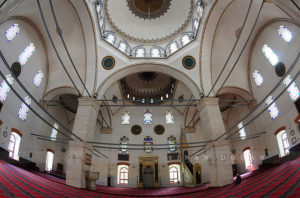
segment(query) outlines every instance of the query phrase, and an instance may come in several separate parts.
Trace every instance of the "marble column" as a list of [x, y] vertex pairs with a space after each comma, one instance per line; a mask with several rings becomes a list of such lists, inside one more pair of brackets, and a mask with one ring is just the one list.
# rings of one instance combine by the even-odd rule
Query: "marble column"
[[95, 131], [97, 116], [100, 106], [96, 99], [87, 97], [79, 98], [79, 102], [74, 124], [72, 132], [77, 136], [81, 138], [83, 141], [78, 140], [76, 137], [73, 137], [73, 141], [70, 141], [69, 144], [67, 157], [66, 180], [66, 184], [74, 187], [81, 188], [86, 188], [86, 171], [89, 171], [91, 167], [90, 163], [92, 158], [92, 147], [86, 143], [88, 139], [89, 134], [94, 133]]
[[[213, 142], [206, 145], [206, 149], [211, 148], [207, 152], [208, 162], [211, 166], [210, 177], [210, 185], [216, 187], [223, 186], [229, 184], [233, 182], [233, 178], [231, 156], [230, 145], [228, 141], [224, 140], [213, 141]], [[207, 97], [202, 99], [199, 103], [197, 107], [200, 113], [200, 119], [202, 128], [201, 129], [201, 133], [207, 134], [207, 139], [211, 140], [215, 140], [218, 136], [225, 132], [225, 129], [218, 103], [218, 98]]]

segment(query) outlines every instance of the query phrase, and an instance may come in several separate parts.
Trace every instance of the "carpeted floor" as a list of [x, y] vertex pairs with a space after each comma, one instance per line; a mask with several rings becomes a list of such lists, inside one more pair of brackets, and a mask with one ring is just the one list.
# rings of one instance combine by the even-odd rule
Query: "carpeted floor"
[[48, 175], [42, 174], [38, 175], [27, 171], [4, 162], [0, 161], [0, 197], [109, 197], [113, 198], [120, 197], [174, 197], [187, 198], [210, 197], [294, 197], [300, 197], [300, 158], [286, 163], [280, 166], [265, 170], [266, 171], [257, 171], [255, 174], [245, 175], [241, 184], [237, 185], [232, 184], [219, 188], [213, 188], [206, 184], [204, 187], [194, 188], [175, 187], [171, 188], [149, 189], [140, 189], [113, 187], [98, 186], [96, 192], [82, 189], [73, 188], [64, 184], [64, 180]]

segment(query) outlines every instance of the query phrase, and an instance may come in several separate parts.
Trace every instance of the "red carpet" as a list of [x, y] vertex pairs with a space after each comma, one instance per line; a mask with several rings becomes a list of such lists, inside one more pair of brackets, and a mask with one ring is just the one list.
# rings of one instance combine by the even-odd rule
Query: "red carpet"
[[253, 174], [247, 175], [243, 180], [241, 184], [237, 185], [232, 184], [219, 188], [214, 188], [207, 186], [195, 188], [188, 188], [180, 187], [153, 189], [140, 189], [98, 186], [97, 188], [97, 192], [81, 189], [74, 188], [63, 184], [64, 180], [49, 175], [43, 174], [37, 175], [4, 162], [0, 161], [0, 197], [113, 197], [141, 197], [145, 196], [150, 197], [178, 197], [182, 198], [215, 197], [296, 197], [300, 198], [300, 158], [286, 163], [280, 166], [262, 171], [258, 171]]

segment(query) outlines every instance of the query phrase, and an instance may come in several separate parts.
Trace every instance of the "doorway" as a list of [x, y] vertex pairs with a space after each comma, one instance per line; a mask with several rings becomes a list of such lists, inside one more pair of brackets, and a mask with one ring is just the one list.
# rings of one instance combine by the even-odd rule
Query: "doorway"
[[147, 166], [144, 171], [144, 187], [147, 188], [153, 188], [154, 186], [154, 174], [153, 170], [151, 166]]

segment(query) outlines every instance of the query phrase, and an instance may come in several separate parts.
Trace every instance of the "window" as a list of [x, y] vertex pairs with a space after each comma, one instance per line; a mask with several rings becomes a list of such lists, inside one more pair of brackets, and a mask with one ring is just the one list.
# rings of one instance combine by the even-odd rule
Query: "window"
[[[147, 124], [151, 124], [152, 122], [152, 114], [150, 110], [148, 108], [144, 113], [144, 123]], [[143, 101], [142, 102], [143, 104]]]
[[291, 76], [289, 75], [287, 75], [283, 82], [285, 87], [286, 87], [292, 82], [292, 83], [287, 90], [293, 102], [297, 100], [299, 98], [300, 94], [300, 93], [294, 81], [293, 83], [292, 80], [293, 80]]
[[246, 137], [246, 135], [245, 128], [243, 128], [244, 126], [242, 122], [241, 121], [238, 125], [239, 132], [240, 136], [241, 139], [245, 139]]
[[129, 125], [130, 123], [130, 113], [127, 111], [125, 111], [122, 116], [122, 124], [125, 125]]
[[194, 30], [197, 30], [199, 25], [199, 21], [200, 20], [194, 19], [193, 24]]
[[21, 137], [18, 133], [14, 132], [12, 132], [10, 137], [10, 141], [8, 146], [9, 156], [11, 158], [17, 160], [19, 160], [19, 154], [18, 156], [19, 150], [20, 145]]
[[254, 70], [253, 73], [253, 78], [258, 87], [262, 86], [261, 85], [264, 81], [262, 76], [258, 70]]
[[102, 16], [99, 21], [100, 27], [101, 28], [103, 28], [104, 22], [104, 18]]
[[153, 151], [153, 141], [152, 137], [148, 136], [144, 138], [144, 151], [148, 153], [149, 153]]
[[19, 111], [18, 116], [21, 120], [25, 121], [29, 110], [29, 107], [25, 105], [25, 103], [30, 106], [31, 104], [31, 98], [30, 100], [29, 96], [27, 96], [24, 98], [24, 102], [21, 104]]
[[128, 137], [124, 136], [120, 138], [120, 153], [128, 153], [128, 141], [129, 141]]
[[199, 1], [198, 0], [196, 8], [197, 13], [201, 18], [203, 13], [203, 8], [202, 3], [203, 2]]
[[266, 44], [264, 44], [262, 48], [262, 51], [263, 53], [271, 64], [273, 65], [271, 66], [275, 66], [278, 62], [278, 58], [277, 56], [270, 47]]
[[285, 40], [285, 42], [289, 43], [291, 40], [293, 36], [293, 35], [285, 26], [281, 25], [278, 27], [278, 32], [281, 37], [281, 38]]
[[189, 35], [186, 34], [181, 37], [181, 42], [183, 46], [189, 43], [191, 40], [189, 36]]
[[[3, 80], [0, 86], [0, 99], [3, 103], [4, 102], [7, 96], [9, 91], [10, 91], [10, 87], [7, 84], [5, 80]], [[8, 84], [13, 85], [13, 78], [9, 73], [7, 76], [6, 74], [6, 80], [10, 83]]]
[[160, 57], [161, 56], [160, 51], [158, 48], [152, 48], [151, 51], [151, 57]]
[[54, 123], [51, 133], [51, 140], [54, 141], [56, 140], [57, 133], [58, 131], [57, 132], [58, 126], [58, 124], [56, 123]]
[[115, 41], [116, 37], [112, 34], [108, 33], [110, 34], [107, 34], [106, 41], [113, 45]]
[[178, 46], [176, 42], [177, 41], [174, 41], [170, 44], [169, 49], [171, 54], [178, 50]]
[[46, 170], [47, 172], [51, 172], [52, 169], [54, 156], [54, 152], [48, 149], [46, 157], [45, 171]]
[[137, 47], [135, 56], [138, 57], [145, 57], [145, 49], [143, 48], [138, 48]]
[[119, 44], [118, 49], [124, 53], [126, 53], [127, 49], [127, 46], [125, 42], [123, 41], [122, 40]]
[[18, 24], [13, 24], [5, 33], [6, 37], [9, 42], [11, 42], [15, 36], [19, 33], [20, 27]]
[[171, 184], [175, 184], [179, 182], [178, 177], [178, 169], [176, 167], [172, 166], [169, 168], [169, 180]]
[[33, 84], [34, 83], [36, 87], [39, 87], [44, 77], [44, 74], [42, 70], [39, 70], [36, 74], [33, 80]]
[[175, 152], [177, 150], [176, 145], [176, 140], [175, 136], [171, 135], [172, 136], [168, 137], [168, 146], [169, 152]]
[[[276, 104], [275, 102], [270, 106], [268, 108], [269, 112], [272, 119], [275, 119], [279, 114], [279, 112]], [[267, 106], [273, 102], [273, 98], [274, 97], [270, 96], [266, 99], [266, 104]]]
[[289, 154], [289, 143], [285, 129], [283, 129], [279, 131], [276, 135], [276, 137], [279, 149], [280, 157], [282, 157], [288, 154]]
[[21, 65], [24, 66], [29, 59], [31, 57], [35, 50], [35, 47], [33, 43], [30, 43], [23, 51], [19, 56], [18, 59]]
[[174, 117], [172, 112], [171, 111], [167, 111], [166, 114], [166, 124], [174, 124]]
[[245, 150], [244, 149], [243, 153], [245, 164], [246, 169], [251, 169], [253, 165], [252, 164], [252, 156], [250, 150], [250, 148], [249, 148]]
[[129, 168], [127, 165], [119, 165], [118, 168], [118, 184], [124, 185], [128, 185], [129, 181], [129, 173], [128, 175], [129, 171], [128, 172]]
[[96, 4], [96, 10], [99, 15], [102, 9], [103, 5], [101, 1], [98, 1]]

